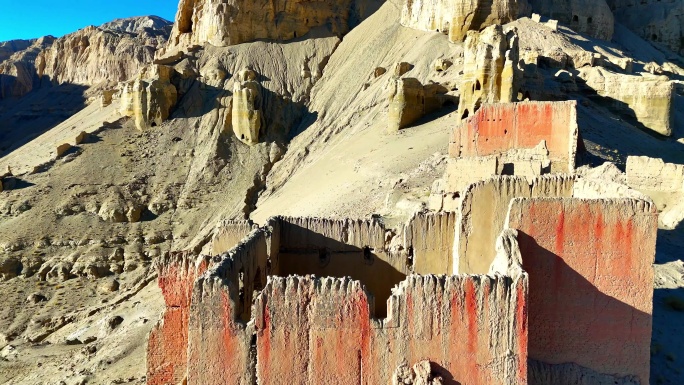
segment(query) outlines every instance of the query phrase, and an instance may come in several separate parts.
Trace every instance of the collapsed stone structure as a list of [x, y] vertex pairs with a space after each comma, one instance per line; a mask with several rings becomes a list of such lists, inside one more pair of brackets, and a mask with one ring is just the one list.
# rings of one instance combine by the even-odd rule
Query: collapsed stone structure
[[629, 114], [645, 127], [662, 135], [671, 136], [674, 125], [674, 100], [675, 88], [674, 83], [666, 77], [650, 76], [634, 76], [618, 75], [610, 71], [600, 68], [593, 68], [589, 69], [582, 69], [580, 76], [585, 80], [587, 85], [593, 89], [600, 95], [608, 99], [611, 106], [623, 113]]
[[[149, 337], [147, 383], [237, 384], [332, 383], [341, 384], [426, 383], [509, 384], [644, 383], [648, 382], [655, 244], [658, 217], [655, 204], [639, 199], [582, 199], [573, 197], [576, 176], [555, 174], [534, 177], [498, 176], [476, 183], [461, 191], [452, 211], [418, 212], [400, 229], [391, 231], [375, 220], [362, 220], [276, 217], [258, 229], [246, 221], [221, 223], [207, 249], [211, 255], [175, 254], [160, 262], [159, 279], [168, 309]], [[575, 106], [572, 102], [485, 106], [454, 135], [465, 140], [451, 155], [471, 154], [473, 159], [515, 154], [538, 140], [549, 142], [547, 172], [573, 172], [577, 140]], [[493, 140], [498, 138], [507, 126], [515, 140]], [[484, 118], [498, 111], [502, 119]], [[245, 238], [229, 250], [229, 243]]]

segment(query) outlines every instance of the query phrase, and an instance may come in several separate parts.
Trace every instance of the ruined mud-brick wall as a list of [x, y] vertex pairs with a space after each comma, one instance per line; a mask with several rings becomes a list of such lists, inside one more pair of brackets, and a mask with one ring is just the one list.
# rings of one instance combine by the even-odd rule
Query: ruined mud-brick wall
[[256, 368], [259, 384], [359, 384], [363, 374], [369, 367], [366, 359], [370, 356], [371, 342], [371, 317], [368, 296], [360, 282], [348, 278], [270, 277], [266, 287], [258, 298], [255, 305], [256, 345]]
[[251, 308], [254, 293], [262, 289], [269, 274], [278, 274], [271, 268], [273, 259], [277, 258], [277, 238], [270, 235], [278, 231], [278, 221], [271, 221], [269, 225], [254, 232], [242, 243], [224, 255], [221, 261], [211, 268], [195, 281], [191, 301], [189, 327], [187, 384], [226, 384], [249, 385], [253, 384], [254, 374], [253, 365], [255, 361], [251, 348], [252, 344], [253, 326], [248, 322], [252, 319]]
[[578, 137], [576, 102], [568, 101], [566, 102], [533, 102], [494, 104], [484, 105], [472, 116], [453, 130], [449, 152], [452, 157], [470, 157], [502, 154], [514, 149], [533, 149], [545, 140], [551, 162], [551, 173], [565, 173], [574, 171]]
[[378, 300], [374, 308], [381, 316], [386, 313], [386, 299], [391, 295], [391, 289], [410, 273], [406, 258], [403, 254], [390, 252], [388, 242], [392, 236], [379, 221], [369, 220], [306, 218], [287, 218], [281, 218], [280, 233], [281, 240], [279, 252], [279, 272], [281, 276], [314, 274], [319, 277], [349, 277], [361, 281]]
[[487, 274], [496, 254], [495, 246], [496, 240], [505, 224], [510, 202], [515, 198], [544, 197], [572, 197], [574, 177], [567, 175], [549, 175], [536, 178], [531, 184], [526, 178], [505, 176], [496, 177], [470, 185], [464, 192], [459, 213], [456, 220], [453, 253], [454, 259], [453, 274]]
[[527, 276], [522, 274], [516, 278], [497, 276], [411, 276], [401, 283], [390, 301], [390, 314], [384, 324], [371, 318], [367, 293], [359, 282], [347, 279], [300, 277], [272, 278], [256, 303], [255, 323], [257, 330], [257, 381], [261, 384], [306, 384], [310, 383], [346, 385], [371, 384], [390, 384], [395, 371], [402, 363], [413, 364], [423, 360], [432, 361], [434, 374], [442, 376], [446, 383], [481, 384], [525, 384], [527, 372], [526, 354], [527, 338], [526, 311]]
[[411, 259], [414, 273], [423, 275], [432, 274], [442, 274], [451, 275], [453, 271], [453, 253], [454, 231], [456, 219], [456, 212], [421, 212], [415, 214], [408, 223], [404, 230], [404, 248]]
[[627, 184], [633, 188], [643, 192], [681, 192], [684, 188], [684, 165], [666, 163], [661, 159], [642, 156], [629, 156], [626, 164]]
[[217, 227], [212, 238], [209, 252], [213, 255], [218, 255], [227, 252], [238, 244], [252, 231], [254, 227], [253, 223], [246, 221], [222, 221]]
[[[543, 376], [531, 373], [530, 378], [545, 378], [546, 383], [563, 384], [588, 373], [610, 374], [617, 378], [632, 376], [641, 384], [649, 382], [653, 284], [653, 267], [657, 226], [657, 214], [654, 204], [643, 201], [627, 199], [603, 200], [558, 199], [515, 199], [511, 204], [508, 222], [509, 228], [518, 230], [518, 240], [524, 267], [530, 278], [529, 307], [529, 358], [537, 363], [530, 369], [544, 371]], [[573, 363], [573, 369], [554, 364]]]
[[190, 311], [190, 303], [192, 290], [195, 279], [207, 269], [210, 262], [207, 257], [198, 257], [190, 253], [183, 252], [164, 257], [158, 262], [158, 283], [164, 297], [166, 308], [161, 320], [157, 323], [149, 335], [147, 357], [147, 384], [154, 385], [171, 384], [180, 384], [186, 376], [188, 334], [188, 323]]

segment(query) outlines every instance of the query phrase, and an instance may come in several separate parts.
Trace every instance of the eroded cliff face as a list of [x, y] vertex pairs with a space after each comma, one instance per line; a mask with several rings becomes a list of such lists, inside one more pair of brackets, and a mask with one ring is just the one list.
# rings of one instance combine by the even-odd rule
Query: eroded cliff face
[[522, 71], [518, 64], [519, 58], [518, 38], [515, 29], [505, 34], [501, 25], [494, 25], [479, 33], [475, 31], [470, 31], [465, 43], [464, 54], [464, 71], [460, 88], [461, 94], [459, 108], [459, 113], [462, 118], [470, 116], [485, 103], [503, 103], [517, 101]]
[[611, 40], [614, 30], [614, 16], [605, 0], [530, 0], [531, 4], [534, 11], [544, 16], [554, 19], [578, 32], [587, 34], [593, 37], [605, 40]]
[[161, 65], [152, 65], [142, 69], [136, 78], [122, 85], [120, 111], [122, 115], [132, 117], [138, 129], [142, 130], [161, 125], [169, 116], [178, 99], [178, 93], [176, 88], [171, 82], [171, 78], [174, 72], [172, 68]]
[[340, 36], [349, 31], [352, 23], [367, 16], [367, 6], [374, 1], [352, 0], [330, 0], [308, 1], [286, 0], [228, 0], [224, 1], [206, 0], [180, 0], [176, 20], [166, 53], [171, 53], [192, 46], [207, 43], [216, 46], [229, 46], [261, 39], [268, 39], [282, 41], [294, 39], [306, 35], [312, 28], [327, 26], [332, 34]]
[[684, 0], [672, 0], [668, 1], [654, 0], [608, 0], [608, 4], [613, 11], [616, 21], [624, 25], [641, 37], [650, 41], [662, 44], [680, 55], [684, 54], [684, 25], [682, 21], [684, 17]]
[[[146, 64], [151, 63], [158, 48], [165, 44], [169, 31], [170, 23], [160, 18], [139, 17], [118, 20], [99, 27], [90, 26], [58, 39], [51, 37], [45, 37], [35, 40], [27, 48], [15, 52], [4, 61], [0, 61], [0, 97], [20, 97], [37, 88], [53, 84], [74, 84], [87, 86], [102, 85], [110, 87], [135, 76]], [[14, 48], [21, 48], [24, 44], [14, 44]]]
[[479, 31], [486, 27], [496, 24], [504, 24], [514, 20], [527, 11], [528, 5], [527, 0], [406, 0], [402, 12], [401, 24], [405, 26], [421, 30], [441, 32], [448, 35], [451, 42], [462, 42], [466, 37], [468, 31]]

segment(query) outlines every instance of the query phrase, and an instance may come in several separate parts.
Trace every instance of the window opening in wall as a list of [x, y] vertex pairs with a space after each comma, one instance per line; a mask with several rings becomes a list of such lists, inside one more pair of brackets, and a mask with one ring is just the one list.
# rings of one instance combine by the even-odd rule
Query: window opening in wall
[[575, 22], [579, 22], [579, 16], [577, 15], [573, 15], [572, 21]]

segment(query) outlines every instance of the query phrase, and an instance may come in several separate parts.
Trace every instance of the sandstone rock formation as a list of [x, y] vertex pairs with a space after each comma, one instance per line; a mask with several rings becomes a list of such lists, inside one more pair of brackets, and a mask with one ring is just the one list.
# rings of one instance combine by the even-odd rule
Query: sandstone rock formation
[[347, 32], [353, 19], [363, 19], [367, 12], [363, 6], [352, 6], [352, 0], [329, 0], [309, 2], [298, 2], [293, 0], [259, 1], [231, 0], [220, 2], [209, 0], [180, 0], [176, 19], [167, 50], [167, 54], [193, 46], [209, 43], [215, 46], [228, 46], [261, 39], [269, 39], [281, 41], [289, 40], [304, 36], [313, 28], [327, 26], [333, 34], [340, 36]]
[[519, 65], [519, 57], [517, 36], [514, 31], [505, 34], [501, 26], [495, 25], [485, 29], [481, 33], [473, 31], [469, 32], [465, 42], [464, 65], [464, 72], [460, 88], [461, 94], [458, 112], [461, 117], [465, 118], [475, 113], [483, 103], [511, 102], [516, 101], [522, 74]]
[[171, 77], [174, 71], [171, 67], [159, 65], [151, 65], [142, 69], [135, 79], [122, 84], [120, 111], [122, 115], [132, 117], [138, 129], [142, 130], [161, 125], [169, 116], [178, 99], [178, 94], [176, 88], [171, 82]]
[[615, 109], [634, 118], [645, 127], [667, 137], [672, 134], [674, 114], [674, 84], [665, 77], [637, 76], [621, 76], [601, 68], [586, 68], [580, 71], [580, 77], [585, 80], [587, 85], [593, 89], [600, 95], [606, 98], [606, 103]]
[[605, 0], [562, 0], [558, 1], [542, 0], [530, 0], [533, 10], [541, 15], [556, 19], [562, 24], [567, 26], [578, 32], [587, 34], [594, 37], [605, 40], [611, 40], [614, 30], [614, 16]]
[[528, 6], [526, 0], [486, 0], [482, 1], [454, 0], [405, 0], [402, 12], [401, 25], [421, 30], [441, 32], [448, 35], [451, 42], [461, 42], [466, 38], [468, 31], [480, 31], [487, 27], [497, 24], [502, 25], [514, 20], [522, 13], [526, 11]]
[[435, 83], [424, 85], [418, 80], [414, 78], [401, 78], [394, 76], [390, 82], [390, 86], [388, 114], [388, 132], [395, 132], [402, 128], [408, 127], [425, 115], [437, 110], [444, 104], [447, 99], [446, 93], [447, 89], [442, 85]]
[[107, 83], [110, 87], [121, 81], [129, 80], [146, 64], [151, 62], [157, 49], [167, 42], [169, 23], [159, 18], [128, 18], [109, 23], [101, 27], [90, 26], [57, 39], [50, 36], [34, 40], [26, 49], [17, 51], [5, 61], [0, 60], [0, 98], [23, 96], [35, 88], [52, 84], [76, 84], [89, 86]]
[[140, 17], [135, 17], [116, 19], [101, 25], [100, 28], [106, 30], [118, 32], [124, 32], [137, 35], [146, 31], [165, 31], [166, 34], [170, 34], [173, 23], [169, 22], [169, 21], [157, 16], [142, 16]]
[[231, 114], [233, 131], [238, 139], [246, 144], [253, 145], [259, 143], [260, 134], [262, 129], [263, 119], [261, 109], [261, 87], [257, 80], [257, 75], [253, 70], [245, 69], [238, 74], [233, 90], [232, 110]]

